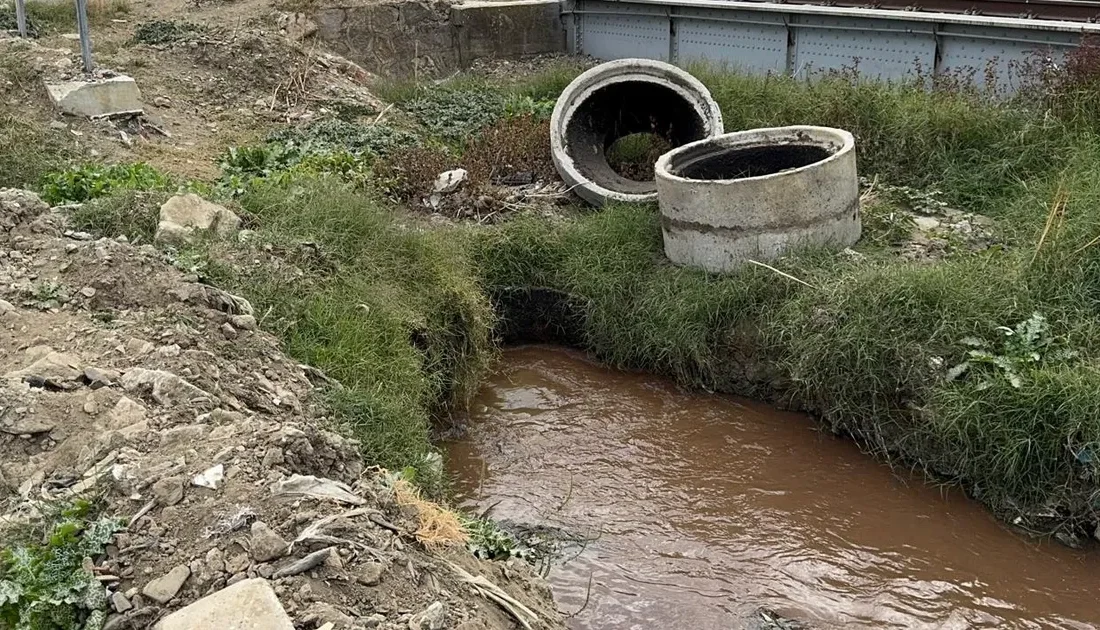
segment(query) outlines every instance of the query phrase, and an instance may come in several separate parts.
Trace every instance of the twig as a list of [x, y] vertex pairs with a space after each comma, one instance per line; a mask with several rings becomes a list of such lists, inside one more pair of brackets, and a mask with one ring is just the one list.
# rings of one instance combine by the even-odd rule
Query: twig
[[1039, 239], [1031, 260], [1029, 264], [1034, 263], [1038, 256], [1054, 224], [1056, 218], [1059, 218], [1059, 228], [1061, 223], [1060, 217], [1064, 216], [1065, 207], [1068, 201], [1068, 193], [1060, 182], [1056, 191], [1049, 210], [1044, 228]]
[[593, 575], [594, 574], [590, 573], [586, 593], [586, 597], [584, 602], [580, 608], [576, 611], [567, 615], [567, 618], [573, 618], [580, 614], [587, 606], [589, 604], [593, 579]]
[[381, 111], [371, 124], [372, 125], [377, 125], [395, 104], [390, 103]]
[[766, 264], [750, 259], [745, 259], [750, 263], [764, 268], [774, 272], [788, 279], [801, 284], [817, 291], [817, 287], [811, 284], [791, 275]]
[[1073, 254], [1077, 254], [1086, 249], [1100, 242], [1100, 234], [1090, 241], [1083, 246], [1071, 253]]
[[132, 528], [135, 523], [143, 516], [153, 509], [156, 504], [156, 500], [152, 499], [145, 504], [128, 522], [127, 529]]

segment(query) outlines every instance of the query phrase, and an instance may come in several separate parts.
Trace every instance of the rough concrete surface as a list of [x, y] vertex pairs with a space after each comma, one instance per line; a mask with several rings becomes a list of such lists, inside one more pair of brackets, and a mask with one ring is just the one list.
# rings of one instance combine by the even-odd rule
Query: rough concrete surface
[[294, 626], [283, 608], [270, 584], [266, 579], [256, 578], [241, 581], [195, 602], [164, 618], [155, 626], [155, 630], [196, 630], [205, 628], [223, 630], [293, 630]]
[[76, 116], [83, 116], [94, 118], [128, 114], [138, 114], [143, 112], [143, 105], [140, 91], [135, 80], [128, 76], [121, 75], [112, 78], [81, 81], [69, 81], [46, 84], [46, 89], [54, 105], [63, 113]]
[[859, 192], [853, 136], [845, 130], [804, 126], [748, 130], [692, 143], [661, 156], [655, 168], [666, 255], [674, 263], [700, 267], [713, 272], [725, 272], [744, 264], [746, 260], [765, 261], [779, 256], [795, 247], [809, 245], [831, 246], [842, 249], [856, 242], [860, 237]]

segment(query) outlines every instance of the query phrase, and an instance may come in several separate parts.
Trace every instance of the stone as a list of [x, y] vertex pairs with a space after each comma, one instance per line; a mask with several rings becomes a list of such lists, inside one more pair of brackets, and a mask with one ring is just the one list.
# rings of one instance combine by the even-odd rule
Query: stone
[[104, 387], [108, 387], [118, 381], [120, 374], [116, 370], [104, 369], [89, 366], [84, 368], [84, 378], [92, 389], [98, 389]]
[[204, 563], [206, 570], [211, 573], [220, 573], [226, 571], [226, 566], [224, 554], [218, 547], [214, 547], [207, 552]]
[[163, 506], [169, 506], [174, 505], [180, 502], [184, 495], [184, 483], [182, 478], [176, 477], [163, 478], [154, 483], [151, 489], [158, 502]]
[[9, 302], [5, 300], [0, 299], [0, 316], [15, 311], [15, 307]]
[[237, 583], [247, 580], [249, 576], [244, 572], [239, 572], [230, 576], [227, 580], [227, 586], [231, 586]]
[[10, 188], [0, 188], [0, 229], [4, 232], [10, 232], [15, 226], [30, 222], [34, 219], [50, 211], [50, 206], [43, 201], [36, 193], [27, 190]]
[[162, 95], [154, 97], [154, 105], [159, 108], [170, 108], [172, 104], [169, 98]]
[[55, 428], [55, 424], [29, 416], [25, 416], [10, 421], [7, 419], [2, 423], [0, 423], [0, 433], [4, 433], [12, 435], [25, 436], [35, 435], [50, 432]]
[[254, 316], [250, 315], [237, 315], [230, 317], [229, 322], [232, 326], [239, 330], [255, 330], [257, 326], [257, 322]]
[[194, 424], [174, 427], [166, 430], [161, 434], [161, 446], [167, 446], [181, 444], [192, 445], [202, 440], [205, 436], [209, 427], [204, 424]]
[[227, 322], [221, 326], [221, 331], [224, 337], [229, 340], [235, 339], [238, 335], [237, 331], [231, 324]]
[[154, 630], [193, 630], [203, 628], [223, 630], [294, 630], [294, 625], [280, 603], [269, 582], [264, 579], [256, 578], [240, 580], [179, 610], [164, 618], [154, 626]]
[[240, 227], [240, 218], [224, 207], [206, 200], [194, 193], [175, 195], [161, 206], [158, 227], [154, 238], [156, 242], [179, 245], [193, 242], [196, 236], [211, 234], [221, 237], [234, 236]]
[[468, 178], [468, 172], [464, 169], [459, 168], [447, 171], [440, 174], [436, 179], [433, 186], [433, 193], [438, 194], [448, 194], [457, 190]]
[[174, 374], [160, 370], [150, 370], [142, 368], [132, 368], [121, 377], [121, 386], [128, 392], [150, 393], [155, 401], [165, 406], [191, 403], [203, 398], [207, 399], [211, 398], [206, 392]]
[[84, 287], [80, 290], [80, 294], [87, 298], [93, 298], [96, 294], [96, 289], [92, 287]]
[[360, 568], [356, 580], [361, 584], [367, 586], [377, 586], [381, 581], [381, 577], [385, 570], [385, 565], [379, 562], [369, 562]]
[[225, 562], [225, 570], [232, 574], [240, 573], [248, 569], [250, 563], [248, 555], [243, 553], [241, 553], [229, 557]]
[[115, 611], [120, 613], [124, 613], [133, 608], [133, 606], [123, 593], [116, 592], [111, 595], [111, 604]]
[[307, 616], [312, 617], [321, 623], [332, 624], [334, 627], [346, 630], [354, 627], [355, 620], [332, 605], [328, 603], [319, 602], [310, 605], [306, 612]]
[[387, 620], [386, 616], [379, 613], [374, 613], [363, 620], [365, 626], [369, 629], [377, 628], [378, 627]]
[[251, 527], [250, 548], [252, 557], [256, 562], [264, 563], [283, 557], [288, 552], [288, 543], [262, 521], [255, 521]]
[[131, 441], [143, 435], [150, 430], [148, 421], [143, 420], [117, 430], [115, 432], [127, 441]]
[[269, 468], [273, 466], [283, 464], [285, 460], [283, 451], [277, 447], [271, 447], [266, 451], [262, 461], [263, 468]]
[[186, 565], [178, 565], [165, 575], [150, 582], [142, 589], [142, 594], [161, 604], [165, 604], [176, 595], [190, 576], [190, 568]]
[[36, 377], [58, 383], [63, 383], [75, 381], [83, 376], [83, 370], [80, 360], [73, 355], [51, 351], [46, 355], [36, 359], [23, 369], [7, 373], [4, 377], [18, 381], [28, 377]]
[[119, 430], [143, 422], [146, 418], [146, 414], [144, 406], [123, 395], [108, 413], [107, 427], [112, 430]]
[[93, 118], [128, 115], [142, 114], [144, 110], [139, 89], [133, 78], [124, 75], [120, 75], [106, 79], [46, 83], [47, 92], [52, 102], [62, 113]]
[[409, 620], [408, 624], [409, 630], [441, 630], [445, 625], [445, 610], [442, 602], [436, 601], [423, 611], [412, 616]]
[[218, 464], [193, 477], [192, 484], [196, 486], [216, 490], [219, 488], [225, 477], [223, 464]]
[[139, 357], [152, 352], [155, 346], [150, 342], [136, 338], [129, 338], [124, 345], [124, 350], [127, 355], [134, 357]]
[[289, 40], [296, 42], [301, 41], [317, 32], [318, 26], [306, 13], [296, 12], [292, 14], [287, 14], [280, 19], [280, 25], [286, 36]]

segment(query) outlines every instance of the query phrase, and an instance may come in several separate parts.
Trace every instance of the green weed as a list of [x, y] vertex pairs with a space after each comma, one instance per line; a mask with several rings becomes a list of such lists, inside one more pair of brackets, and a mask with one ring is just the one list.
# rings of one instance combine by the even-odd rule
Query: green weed
[[21, 540], [9, 538], [10, 544], [0, 552], [0, 625], [20, 630], [99, 630], [106, 620], [107, 602], [105, 591], [98, 579], [84, 568], [85, 559], [101, 554], [114, 533], [124, 527], [119, 519], [93, 518], [91, 504], [82, 502], [62, 509], [41, 532], [28, 532]]
[[153, 45], [175, 42], [190, 36], [202, 30], [198, 25], [170, 20], [154, 20], [139, 24], [135, 29], [133, 39], [134, 43], [143, 43]]
[[48, 173], [44, 178], [40, 188], [43, 200], [52, 205], [64, 203], [79, 203], [105, 196], [117, 190], [174, 190], [178, 184], [168, 175], [146, 164], [138, 163], [104, 166], [87, 164], [59, 172]]

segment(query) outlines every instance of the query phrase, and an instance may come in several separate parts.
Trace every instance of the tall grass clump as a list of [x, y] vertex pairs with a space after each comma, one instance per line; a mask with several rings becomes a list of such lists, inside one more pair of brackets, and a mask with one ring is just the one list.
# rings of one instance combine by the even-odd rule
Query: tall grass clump
[[450, 235], [403, 226], [393, 212], [327, 177], [286, 184], [257, 184], [241, 198], [242, 208], [256, 226], [258, 239], [270, 245], [277, 258], [272, 263], [240, 271], [230, 282], [267, 314], [263, 324], [281, 335], [290, 354], [320, 368], [341, 384], [330, 398], [338, 417], [360, 439], [368, 462], [396, 469], [418, 464], [430, 450], [429, 431], [432, 415], [464, 402], [473, 394], [493, 355], [489, 340], [493, 316], [457, 239]]

